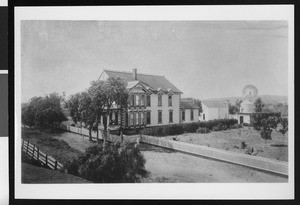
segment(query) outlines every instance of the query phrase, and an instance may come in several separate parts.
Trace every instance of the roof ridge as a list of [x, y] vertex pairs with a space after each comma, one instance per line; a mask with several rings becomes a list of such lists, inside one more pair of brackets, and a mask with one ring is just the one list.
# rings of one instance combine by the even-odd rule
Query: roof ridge
[[[165, 76], [158, 75], [148, 74], [141, 73], [137, 73], [137, 75], [144, 75], [156, 77], [161, 77], [165, 78]], [[108, 71], [121, 73], [132, 74], [131, 72], [121, 71], [119, 71], [106, 69], [103, 71]]]

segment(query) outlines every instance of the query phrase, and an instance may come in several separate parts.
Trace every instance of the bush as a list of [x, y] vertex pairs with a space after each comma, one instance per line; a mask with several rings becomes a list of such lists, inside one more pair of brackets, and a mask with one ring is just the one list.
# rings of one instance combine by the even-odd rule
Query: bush
[[232, 125], [231, 124], [230, 129], [237, 129], [242, 128], [242, 125], [240, 124], [234, 124], [236, 125]]
[[243, 123], [243, 126], [250, 126], [250, 124], [248, 123]]
[[203, 131], [207, 133], [208, 132], [203, 130], [205, 129], [199, 129], [201, 128], [205, 128], [208, 130], [212, 130], [216, 131], [227, 130], [227, 129], [237, 125], [238, 121], [235, 119], [221, 119], [219, 120], [215, 120], [203, 122], [197, 122], [181, 124], [175, 124], [163, 126], [158, 127], [146, 128], [144, 132], [145, 135], [156, 136], [178, 135], [185, 133], [183, 132], [192, 133], [201, 132]]
[[214, 131], [219, 131], [223, 130], [223, 125], [219, 124], [212, 127], [213, 132]]
[[188, 124], [183, 124], [183, 130], [188, 133], [195, 133], [199, 127], [199, 123], [186, 123]]
[[184, 132], [184, 127], [182, 125], [178, 124], [172, 124], [174, 125], [166, 126], [165, 132], [166, 130], [166, 135], [176, 135], [183, 134]]
[[117, 143], [113, 144], [108, 144], [104, 150], [101, 144], [91, 147], [80, 157], [78, 159], [71, 162], [67, 163], [66, 167], [69, 173], [89, 180], [98, 183], [131, 183], [140, 182], [141, 178], [146, 177], [148, 174], [144, 166], [146, 161], [138, 148], [131, 144], [121, 143]]
[[206, 134], [206, 133], [210, 133], [210, 130], [208, 128], [204, 127], [200, 127], [197, 129], [197, 133]]

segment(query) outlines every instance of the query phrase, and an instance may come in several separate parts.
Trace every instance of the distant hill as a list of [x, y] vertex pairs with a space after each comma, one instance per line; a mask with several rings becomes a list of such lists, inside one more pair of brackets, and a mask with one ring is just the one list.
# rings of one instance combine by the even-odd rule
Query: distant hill
[[[282, 104], [288, 103], [288, 97], [286, 96], [267, 95], [260, 95], [253, 99], [259, 98], [257, 97], [260, 97], [265, 104], [271, 104], [284, 103]], [[207, 100], [229, 100], [231, 104], [232, 103], [236, 103], [234, 102], [238, 99], [241, 99], [241, 97], [226, 97], [224, 98], [210, 98]]]

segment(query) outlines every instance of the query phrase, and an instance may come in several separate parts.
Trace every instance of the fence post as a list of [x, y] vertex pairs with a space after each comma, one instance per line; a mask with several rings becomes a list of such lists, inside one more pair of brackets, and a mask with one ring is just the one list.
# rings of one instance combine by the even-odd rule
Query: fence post
[[46, 153], [46, 160], [45, 158], [46, 163], [46, 167], [48, 163], [48, 155]]
[[33, 148], [32, 157], [34, 159], [35, 146], [34, 144]]
[[37, 159], [39, 162], [39, 148], [37, 146]]
[[28, 139], [27, 142], [26, 155], [28, 153], [29, 141]]
[[57, 170], [57, 164], [58, 164], [56, 159], [55, 164], [55, 170]]
[[24, 148], [24, 140], [22, 138], [22, 152]]

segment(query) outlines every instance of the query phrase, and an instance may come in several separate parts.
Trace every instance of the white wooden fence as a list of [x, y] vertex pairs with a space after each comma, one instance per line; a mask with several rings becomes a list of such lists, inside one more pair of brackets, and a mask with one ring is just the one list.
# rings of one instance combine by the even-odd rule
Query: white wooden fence
[[37, 146], [30, 143], [28, 139], [28, 141], [26, 141], [22, 139], [22, 151], [30, 157], [35, 160], [39, 161], [41, 164], [46, 166], [54, 170], [64, 171], [63, 170], [63, 164], [59, 163], [57, 160], [50, 156], [42, 152]]

